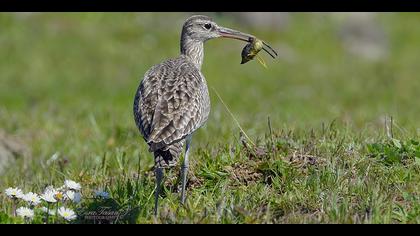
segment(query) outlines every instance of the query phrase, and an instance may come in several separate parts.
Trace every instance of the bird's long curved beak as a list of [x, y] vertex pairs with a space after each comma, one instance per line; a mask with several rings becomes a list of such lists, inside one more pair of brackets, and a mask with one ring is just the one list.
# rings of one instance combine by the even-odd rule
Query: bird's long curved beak
[[223, 27], [219, 27], [218, 29], [219, 33], [221, 36], [222, 37], [235, 39], [248, 42], [250, 41], [250, 38], [256, 38], [252, 35], [246, 34], [235, 30]]
[[[247, 42], [250, 42], [252, 38], [257, 38], [254, 36], [249, 34], [243, 33], [239, 31], [219, 26], [218, 29], [218, 31], [221, 37], [235, 39]], [[270, 46], [267, 43], [263, 42], [264, 43], [263, 50], [268, 53], [271, 57], [275, 58], [278, 55], [276, 51]]]

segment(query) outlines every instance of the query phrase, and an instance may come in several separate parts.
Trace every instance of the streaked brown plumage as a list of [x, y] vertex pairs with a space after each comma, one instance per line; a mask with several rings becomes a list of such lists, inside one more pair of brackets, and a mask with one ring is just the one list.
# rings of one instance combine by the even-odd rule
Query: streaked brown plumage
[[248, 42], [253, 36], [219, 26], [210, 17], [197, 15], [189, 18], [185, 21], [182, 30], [180, 44], [181, 53], [179, 57], [167, 60], [154, 66], [146, 72], [136, 92], [133, 109], [135, 121], [144, 139], [149, 146], [149, 151], [154, 152], [156, 180], [155, 203], [155, 214], [156, 216], [161, 181], [163, 176], [163, 169], [176, 165], [179, 160], [184, 144], [186, 148], [181, 173], [181, 203], [185, 202], [185, 193], [186, 179], [189, 163], [189, 150], [192, 134], [207, 121], [210, 110], [210, 100], [206, 81], [201, 71], [204, 55], [204, 42], [210, 39], [222, 37], [232, 38]]
[[181, 55], [180, 57], [168, 60], [151, 68], [145, 75], [144, 79], [141, 83], [136, 94], [134, 108], [135, 120], [145, 140], [154, 154], [156, 167], [167, 168], [176, 165], [183, 147], [184, 139], [191, 134], [205, 123], [208, 117], [210, 110], [210, 101], [206, 82], [204, 77], [193, 62], [190, 61], [185, 55]]

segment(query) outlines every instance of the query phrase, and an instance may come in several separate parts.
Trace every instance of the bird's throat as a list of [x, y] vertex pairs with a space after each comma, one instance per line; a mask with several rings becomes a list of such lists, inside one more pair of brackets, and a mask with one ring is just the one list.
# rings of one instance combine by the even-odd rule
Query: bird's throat
[[203, 62], [204, 54], [204, 43], [201, 41], [194, 40], [187, 37], [181, 39], [181, 54], [187, 57], [190, 61], [194, 63], [198, 69], [202, 69], [201, 68]]

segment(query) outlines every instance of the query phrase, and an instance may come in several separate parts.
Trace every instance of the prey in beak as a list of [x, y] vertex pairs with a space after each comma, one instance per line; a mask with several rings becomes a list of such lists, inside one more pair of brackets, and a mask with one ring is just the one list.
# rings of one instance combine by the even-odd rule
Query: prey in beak
[[[278, 55], [276, 51], [273, 48], [263, 41], [256, 38], [255, 36], [231, 29], [223, 27], [218, 27], [218, 31], [221, 37], [228, 38], [236, 39], [242, 41], [248, 42], [247, 47], [246, 45], [242, 53], [252, 54], [246, 58], [245, 59], [246, 60], [252, 60], [257, 54], [260, 50], [263, 50], [273, 58], [275, 59]], [[244, 56], [243, 57], [243, 61], [244, 61]], [[243, 62], [245, 63], [248, 61]]]
[[244, 47], [241, 54], [242, 58], [241, 64], [244, 64], [251, 60], [253, 60], [256, 56], [261, 65], [262, 64], [266, 69], [267, 67], [265, 61], [259, 56], [258, 55], [258, 54], [262, 49], [264, 45], [262, 41], [258, 39], [254, 38], [251, 38], [249, 43]]

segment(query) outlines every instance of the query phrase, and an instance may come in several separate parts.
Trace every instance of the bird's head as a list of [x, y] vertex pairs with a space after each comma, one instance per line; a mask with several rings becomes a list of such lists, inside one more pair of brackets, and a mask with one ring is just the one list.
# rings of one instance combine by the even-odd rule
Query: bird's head
[[183, 37], [187, 37], [193, 40], [198, 41], [204, 42], [210, 39], [220, 37], [217, 29], [218, 25], [209, 17], [201, 15], [196, 15], [188, 18], [183, 25], [182, 34]]
[[195, 15], [188, 18], [185, 22], [183, 26], [182, 34], [189, 37], [191, 39], [204, 42], [210, 39], [222, 37], [238, 39], [238, 40], [247, 41], [254, 36], [247, 34], [234, 30], [217, 25], [217, 23], [213, 21], [213, 19], [207, 16], [201, 15]]
[[[207, 16], [201, 15], [195, 15], [188, 18], [185, 22], [183, 26], [182, 33], [182, 37], [187, 37], [192, 40], [204, 42], [211, 39], [216, 38], [230, 38], [243, 41], [250, 42], [255, 36], [249, 34], [243, 33], [239, 31], [224, 27], [220, 26], [211, 18]], [[273, 56], [274, 55], [268, 51], [272, 51], [276, 55], [278, 54], [268, 45], [264, 43], [264, 50], [268, 53]]]

